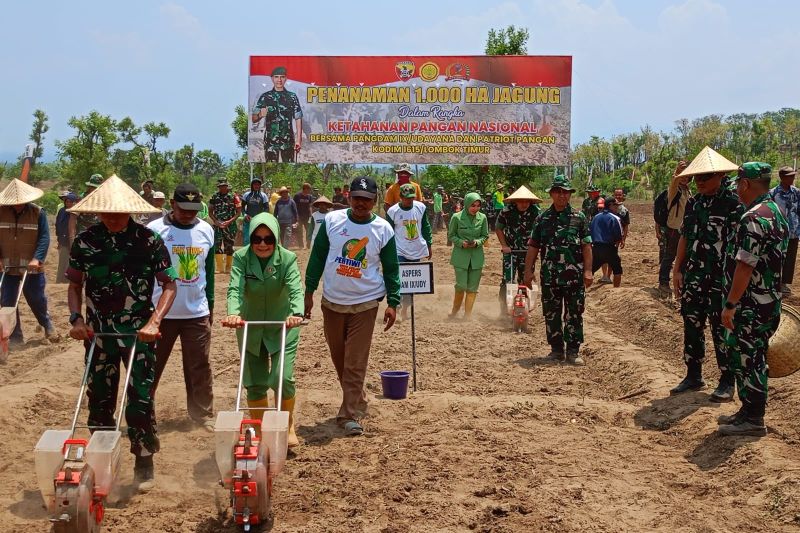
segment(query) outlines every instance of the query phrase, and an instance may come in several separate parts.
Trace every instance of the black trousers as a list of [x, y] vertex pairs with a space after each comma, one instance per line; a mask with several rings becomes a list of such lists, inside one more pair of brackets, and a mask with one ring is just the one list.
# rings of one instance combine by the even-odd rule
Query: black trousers
[[797, 256], [798, 246], [798, 238], [790, 239], [789, 238], [787, 251], [783, 267], [782, 278], [782, 283], [786, 285], [792, 284]]

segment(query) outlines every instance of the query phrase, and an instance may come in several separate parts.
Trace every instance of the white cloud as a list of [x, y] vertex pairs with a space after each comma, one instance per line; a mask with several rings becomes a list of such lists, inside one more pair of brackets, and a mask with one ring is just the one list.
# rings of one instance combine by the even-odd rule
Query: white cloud
[[160, 6], [159, 11], [164, 15], [175, 30], [185, 34], [194, 36], [205, 32], [198, 18], [193, 15], [185, 8], [178, 4], [169, 2]]
[[724, 6], [711, 0], [687, 0], [682, 3], [666, 7], [659, 16], [659, 25], [663, 30], [704, 27], [709, 29], [723, 25], [727, 26], [728, 20], [728, 13]]

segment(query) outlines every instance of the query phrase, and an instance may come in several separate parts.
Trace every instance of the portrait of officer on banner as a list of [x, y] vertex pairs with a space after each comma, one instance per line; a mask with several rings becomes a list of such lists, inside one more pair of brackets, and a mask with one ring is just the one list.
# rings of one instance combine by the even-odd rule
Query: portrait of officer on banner
[[272, 89], [262, 93], [253, 106], [251, 113], [251, 119], [254, 132], [263, 131], [263, 162], [295, 162], [301, 148], [302, 136], [302, 119], [303, 115], [297, 94], [286, 89], [287, 73], [286, 67], [278, 66], [271, 71]]

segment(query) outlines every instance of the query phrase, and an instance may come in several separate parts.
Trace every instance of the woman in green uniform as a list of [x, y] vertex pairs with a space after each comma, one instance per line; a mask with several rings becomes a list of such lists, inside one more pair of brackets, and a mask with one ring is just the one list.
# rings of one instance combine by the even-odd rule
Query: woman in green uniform
[[[300, 325], [304, 311], [304, 295], [296, 255], [279, 244], [280, 231], [277, 219], [269, 213], [262, 213], [252, 218], [250, 225], [250, 243], [234, 253], [227, 299], [228, 316], [223, 320], [223, 327], [242, 328], [245, 321], [286, 321], [287, 328], [295, 328]], [[256, 326], [248, 329], [243, 385], [246, 389], [248, 406], [252, 408], [265, 408], [269, 406], [267, 394], [269, 388], [277, 392], [279, 371], [278, 367], [281, 338], [279, 327]], [[288, 329], [286, 338], [281, 409], [289, 412], [288, 446], [293, 447], [299, 444], [294, 428], [295, 381], [294, 376], [294, 366], [299, 337], [299, 329]], [[251, 416], [260, 420], [263, 411], [253, 409]], [[242, 332], [238, 331], [237, 336], [240, 350], [242, 341]]]
[[459, 310], [463, 300], [465, 309], [465, 318], [469, 318], [472, 312], [480, 281], [484, 264], [484, 255], [483, 246], [489, 235], [487, 216], [480, 212], [481, 202], [479, 193], [472, 192], [467, 194], [464, 199], [464, 209], [452, 215], [448, 230], [448, 239], [453, 243], [450, 264], [454, 266], [456, 280], [453, 307], [449, 317], [454, 318]]

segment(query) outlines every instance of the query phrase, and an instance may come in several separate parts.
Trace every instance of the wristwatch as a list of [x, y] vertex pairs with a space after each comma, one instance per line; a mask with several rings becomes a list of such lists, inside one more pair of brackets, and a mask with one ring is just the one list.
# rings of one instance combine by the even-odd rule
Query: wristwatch
[[74, 325], [74, 324], [79, 318], [83, 320], [83, 316], [81, 313], [77, 312], [72, 312], [69, 317], [68, 321], [69, 321], [70, 325]]
[[727, 300], [724, 303], [725, 310], [726, 309], [732, 310], [735, 309], [737, 304], [731, 302]]

